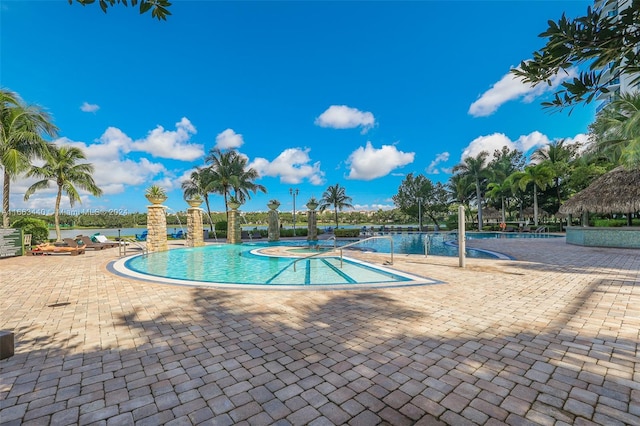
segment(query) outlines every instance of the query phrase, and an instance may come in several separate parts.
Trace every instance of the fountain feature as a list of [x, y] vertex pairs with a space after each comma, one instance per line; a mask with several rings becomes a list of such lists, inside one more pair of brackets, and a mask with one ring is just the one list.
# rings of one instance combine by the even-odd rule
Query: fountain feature
[[307, 241], [318, 241], [317, 218], [317, 213], [315, 209], [318, 207], [318, 203], [314, 196], [310, 198], [306, 205], [309, 210], [308, 213], [308, 232]]
[[203, 223], [202, 217], [203, 213], [202, 209], [198, 206], [203, 202], [201, 200], [193, 199], [194, 200], [186, 200], [190, 206], [187, 211], [187, 228], [186, 245], [189, 247], [199, 247], [204, 246]]
[[161, 205], [167, 198], [164, 189], [154, 185], [147, 189], [145, 196], [152, 204], [147, 207], [147, 230], [146, 247], [148, 252], [168, 251], [167, 236], [166, 217], [165, 206]]
[[268, 224], [268, 241], [272, 242], [279, 241], [280, 237], [280, 228], [279, 215], [277, 210], [280, 205], [279, 201], [275, 199], [269, 201], [267, 205], [269, 209]]
[[241, 233], [240, 221], [239, 219], [240, 213], [237, 208], [242, 204], [233, 198], [228, 202], [228, 206], [232, 209], [229, 211], [227, 229], [227, 242], [233, 244], [242, 244]]

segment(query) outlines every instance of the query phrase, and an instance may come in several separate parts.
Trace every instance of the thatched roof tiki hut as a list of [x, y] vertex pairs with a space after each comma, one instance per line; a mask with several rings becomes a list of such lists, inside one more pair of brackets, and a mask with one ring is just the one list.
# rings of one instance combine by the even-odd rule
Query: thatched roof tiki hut
[[[585, 245], [640, 248], [640, 228], [633, 228], [631, 219], [633, 214], [640, 211], [640, 169], [628, 170], [618, 167], [595, 180], [591, 185], [571, 198], [560, 207], [559, 213], [576, 215], [590, 212], [605, 214], [626, 214], [628, 228], [599, 228], [599, 231], [589, 231], [581, 237], [575, 235], [584, 233], [573, 227], [567, 228], [567, 242]], [[588, 243], [592, 237], [584, 236], [600, 234], [597, 238], [593, 237], [593, 243]], [[580, 228], [584, 230], [589, 228]]]

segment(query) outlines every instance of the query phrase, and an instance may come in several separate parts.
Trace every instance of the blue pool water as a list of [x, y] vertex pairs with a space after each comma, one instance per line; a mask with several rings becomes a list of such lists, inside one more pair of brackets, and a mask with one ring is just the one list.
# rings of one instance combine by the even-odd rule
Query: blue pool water
[[240, 245], [221, 244], [195, 248], [177, 249], [130, 258], [119, 265], [117, 261], [114, 270], [128, 275], [127, 271], [135, 273], [133, 277], [174, 283], [179, 284], [209, 284], [256, 285], [273, 287], [306, 286], [338, 286], [369, 285], [380, 286], [417, 285], [437, 282], [426, 278], [343, 258], [342, 266], [339, 257], [320, 257], [299, 261], [294, 268], [293, 262], [296, 258], [265, 256], [258, 253], [260, 249], [274, 246], [267, 243], [245, 243]]

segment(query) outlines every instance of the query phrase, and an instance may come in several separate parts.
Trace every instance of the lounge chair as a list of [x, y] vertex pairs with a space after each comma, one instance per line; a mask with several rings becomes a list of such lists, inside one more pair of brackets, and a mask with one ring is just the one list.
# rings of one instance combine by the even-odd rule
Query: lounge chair
[[80, 248], [97, 250], [101, 250], [105, 248], [104, 246], [93, 243], [89, 245], [85, 244], [82, 240], [82, 236], [78, 236], [74, 239], [70, 238], [64, 238], [63, 240], [66, 244], [68, 246], [74, 248]]
[[135, 234], [135, 237], [136, 241], [146, 241], [147, 239], [148, 232], [149, 231], [145, 230], [140, 234]]
[[94, 242], [90, 237], [82, 235], [83, 236], [79, 236], [81, 240], [86, 248], [91, 248], [97, 250], [115, 247], [119, 244], [115, 243], [108, 243]]
[[116, 247], [120, 245], [121, 245], [121, 243], [117, 241], [113, 241], [109, 240], [106, 236], [98, 234], [96, 234], [91, 237], [92, 241], [99, 243], [107, 244], [111, 246], [112, 247]]
[[73, 256], [85, 253], [85, 248], [81, 247], [58, 246], [47, 243], [45, 243], [36, 246], [26, 252], [28, 256], [29, 255], [40, 255], [63, 254], [68, 254]]
[[170, 237], [174, 239], [181, 239], [185, 238], [185, 233], [184, 235], [183, 230], [179, 230], [179, 231], [175, 233], [169, 234]]

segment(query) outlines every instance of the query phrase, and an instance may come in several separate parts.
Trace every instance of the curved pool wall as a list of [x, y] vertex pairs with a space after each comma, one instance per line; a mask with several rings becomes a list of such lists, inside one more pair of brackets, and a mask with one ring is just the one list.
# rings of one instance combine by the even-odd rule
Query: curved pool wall
[[640, 248], [640, 227], [576, 227], [566, 227], [566, 242], [569, 244], [593, 247], [628, 248]]
[[[332, 256], [316, 258], [299, 262], [294, 269], [292, 263], [299, 257], [277, 256], [259, 253], [261, 244], [228, 245], [222, 244], [196, 248], [181, 248], [144, 255], [137, 255], [111, 262], [108, 266], [109, 271], [124, 277], [165, 284], [232, 289], [301, 290], [335, 290], [398, 287], [437, 284], [442, 282], [439, 281], [346, 257], [342, 266], [340, 260]], [[261, 248], [270, 247], [267, 243]]]

